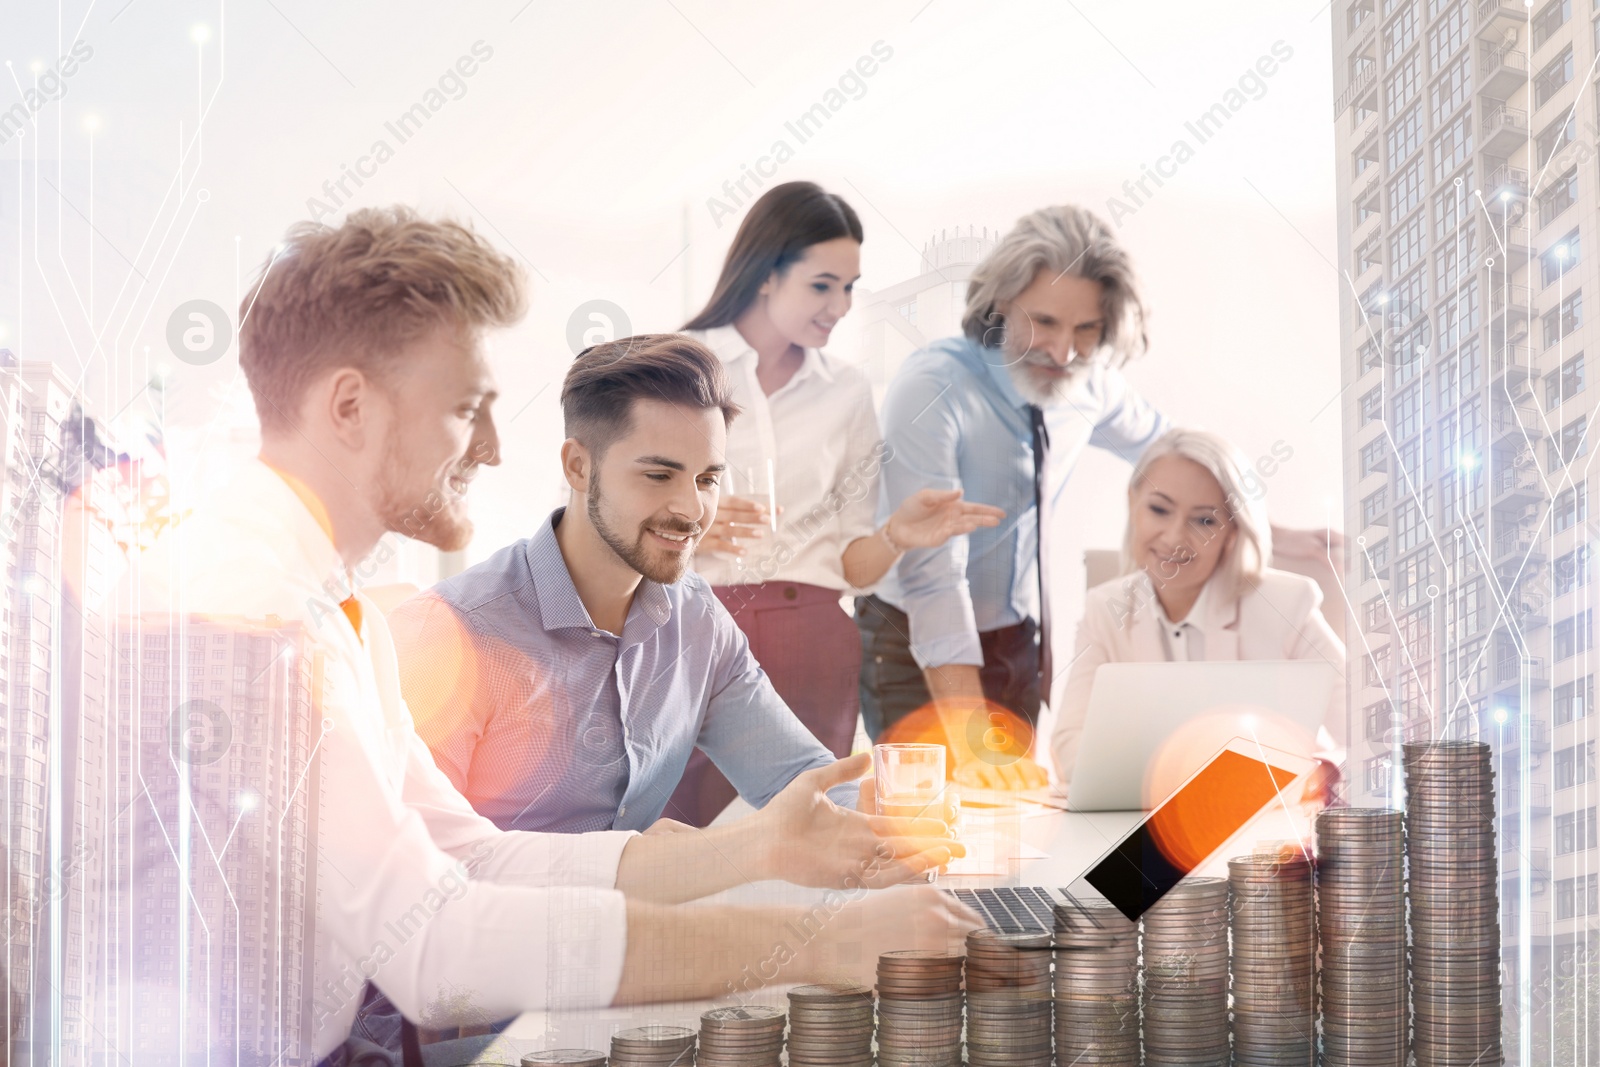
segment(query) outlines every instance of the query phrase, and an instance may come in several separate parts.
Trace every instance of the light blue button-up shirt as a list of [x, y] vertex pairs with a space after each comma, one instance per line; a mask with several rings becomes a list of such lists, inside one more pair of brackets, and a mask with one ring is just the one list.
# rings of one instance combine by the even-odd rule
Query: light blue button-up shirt
[[[937, 548], [909, 550], [880, 586], [876, 594], [909, 615], [911, 650], [920, 667], [983, 663], [978, 634], [1038, 618], [1037, 519], [1033, 487], [1034, 459], [1027, 403], [1015, 387], [997, 349], [985, 349], [964, 336], [940, 340], [910, 356], [888, 388], [883, 413], [885, 439], [892, 453], [883, 466], [883, 519], [912, 493], [924, 488], [963, 488], [965, 499], [1002, 508], [1007, 516], [997, 528], [982, 528]], [[1044, 409], [1051, 445], [1049, 497], [1055, 506], [1077, 457], [1087, 444], [1109, 450], [1132, 462], [1169, 427], [1166, 419], [1132, 390], [1119, 370], [1098, 363], [1068, 398]]]
[[[701, 577], [692, 572], [669, 586], [642, 579], [619, 636], [597, 628], [579, 598], [554, 535], [560, 508], [530, 538], [515, 543], [399, 607], [391, 617], [406, 701], [439, 766], [478, 811], [503, 829], [573, 832], [644, 829], [660, 818], [694, 748], [701, 747], [749, 803], [762, 807], [800, 772], [833, 762], [833, 757], [785, 705], [750, 652], [747, 639]], [[836, 788], [834, 800], [853, 806], [855, 787]]]

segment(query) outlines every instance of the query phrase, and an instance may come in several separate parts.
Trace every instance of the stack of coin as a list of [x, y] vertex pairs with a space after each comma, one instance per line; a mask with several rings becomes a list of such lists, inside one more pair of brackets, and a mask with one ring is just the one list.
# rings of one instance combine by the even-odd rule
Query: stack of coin
[[689, 1067], [695, 1063], [696, 1032], [690, 1028], [665, 1025], [648, 1025], [617, 1032], [611, 1039], [610, 1067]]
[[1317, 818], [1317, 922], [1320, 948], [1324, 1062], [1327, 1067], [1404, 1067], [1407, 1059], [1407, 989], [1403, 813], [1395, 808], [1341, 808], [1324, 811]]
[[1315, 953], [1312, 863], [1299, 853], [1239, 857], [1229, 860], [1230, 922], [1232, 933], [1231, 977], [1234, 1063], [1239, 1066], [1314, 1063], [1315, 1049]]
[[1051, 948], [1049, 934], [1003, 933], [980, 929], [968, 935], [966, 946], [967, 1061], [970, 1067], [1052, 1067], [1051, 991]]
[[1403, 745], [1406, 790], [1406, 850], [1408, 862], [1413, 1026], [1413, 1046], [1418, 1065], [1497, 1067], [1503, 1062], [1499, 973], [1498, 878], [1494, 820], [1494, 778], [1489, 745], [1479, 742], [1444, 740]]
[[699, 1067], [779, 1067], [784, 1040], [786, 1016], [780, 1008], [762, 1005], [750, 1005], [714, 1008], [702, 1013], [697, 1056]]
[[927, 950], [902, 950], [882, 954], [878, 966], [878, 1064], [883, 1067], [960, 1067], [963, 1023], [962, 971], [963, 955]]
[[1058, 1064], [1138, 1066], [1139, 1058], [1138, 925], [1110, 905], [1058, 904], [1054, 912], [1054, 1029]]
[[789, 1013], [788, 1060], [790, 1067], [873, 1067], [872, 1043], [874, 1032], [874, 995], [870, 988], [852, 985], [834, 986], [808, 985], [795, 988], [788, 993]]
[[1142, 916], [1144, 977], [1141, 1009], [1146, 1067], [1201, 1067], [1227, 1067], [1230, 1055], [1228, 1016], [1228, 882], [1220, 878], [1189, 878], [1169, 891]]
[[520, 1062], [521, 1067], [552, 1067], [557, 1064], [566, 1067], [607, 1067], [607, 1060], [604, 1053], [591, 1050], [565, 1049], [556, 1049], [522, 1055]]

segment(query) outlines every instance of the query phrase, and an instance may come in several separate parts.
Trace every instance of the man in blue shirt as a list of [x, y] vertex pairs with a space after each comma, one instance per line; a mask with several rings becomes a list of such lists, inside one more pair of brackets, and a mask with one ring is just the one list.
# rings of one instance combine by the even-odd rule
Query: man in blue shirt
[[[833, 763], [833, 757], [785, 705], [750, 652], [744, 635], [701, 577], [688, 569], [694, 548], [716, 510], [727, 422], [734, 412], [716, 356], [688, 338], [665, 336], [626, 339], [581, 354], [566, 379], [562, 400], [568, 436], [560, 455], [572, 502], [540, 522], [536, 532], [398, 608], [392, 619], [406, 701], [439, 766], [477, 811], [504, 829], [574, 832], [645, 829], [661, 818], [694, 747], [703, 749], [744, 798], [760, 809], [803, 771]], [[854, 784], [834, 790], [841, 803], [854, 805]]]
[[[867, 732], [875, 738], [906, 739], [912, 711], [931, 707], [945, 736], [955, 734], [968, 780], [987, 785], [1043, 785], [1043, 770], [1021, 755], [1053, 681], [1068, 668], [1050, 658], [1048, 517], [1082, 448], [1093, 444], [1132, 462], [1169, 427], [1168, 420], [1130, 389], [1119, 368], [1146, 349], [1143, 302], [1128, 254], [1105, 223], [1084, 208], [1048, 207], [1025, 216], [972, 273], [960, 337], [941, 340], [911, 355], [891, 384], [884, 401], [885, 438], [893, 457], [882, 473], [888, 509], [922, 488], [963, 489], [967, 500], [1003, 508], [1008, 521], [932, 548], [909, 550], [873, 596], [858, 598], [856, 616], [863, 643], [861, 702]], [[920, 723], [909, 731], [919, 737], [928, 731]]]

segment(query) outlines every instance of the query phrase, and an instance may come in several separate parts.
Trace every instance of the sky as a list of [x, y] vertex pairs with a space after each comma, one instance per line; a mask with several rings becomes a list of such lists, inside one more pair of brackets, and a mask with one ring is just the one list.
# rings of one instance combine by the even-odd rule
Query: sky
[[[178, 472], [227, 447], [248, 450], [250, 412], [231, 343], [199, 357], [169, 342], [169, 324], [196, 300], [231, 310], [288, 226], [313, 217], [336, 222], [348, 208], [398, 202], [469, 222], [526, 266], [533, 288], [528, 319], [493, 341], [505, 462], [474, 484], [475, 560], [528, 531], [559, 498], [557, 385], [572, 354], [566, 335], [575, 310], [592, 299], [614, 302], [635, 332], [675, 328], [708, 293], [747, 199], [780, 180], [811, 179], [851, 201], [864, 219], [863, 292], [915, 275], [922, 245], [943, 227], [1008, 228], [1022, 213], [1050, 203], [1085, 203], [1111, 219], [1136, 260], [1152, 311], [1150, 353], [1128, 370], [1135, 386], [1177, 421], [1225, 432], [1251, 457], [1292, 453], [1265, 485], [1274, 521], [1305, 526], [1338, 525], [1341, 466], [1330, 14], [1320, 3], [1244, 0], [1223, 5], [1099, 0], [746, 3], [671, 0], [343, 3], [265, 0], [234, 4], [139, 0], [52, 5], [11, 1], [0, 7], [0, 109], [37, 104], [21, 137], [0, 130], [0, 341], [27, 359], [52, 358], [85, 384], [92, 412], [158, 414], [168, 426]], [[1067, 550], [1119, 541], [1127, 467], [1097, 454], [1080, 464], [1063, 511]], [[1231, 116], [1202, 139], [1188, 126], [1220, 102]], [[834, 108], [802, 141], [791, 125], [818, 102]], [[394, 125], [416, 104], [436, 106], [418, 129]], [[850, 359], [856, 339], [846, 317], [832, 349]], [[168, 381], [159, 412], [145, 382], [158, 370]]]

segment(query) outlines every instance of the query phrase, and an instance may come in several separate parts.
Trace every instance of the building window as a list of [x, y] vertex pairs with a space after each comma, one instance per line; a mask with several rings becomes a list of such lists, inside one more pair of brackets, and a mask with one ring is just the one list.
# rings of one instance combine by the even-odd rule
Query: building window
[[1418, 59], [1414, 54], [1385, 78], [1385, 114], [1391, 122], [1402, 107], [1406, 105], [1416, 93], [1419, 81], [1419, 66]]
[[[1435, 196], [1433, 208], [1434, 228], [1434, 239], [1444, 241], [1452, 237], [1464, 214], [1470, 214], [1469, 207], [1465, 200], [1467, 193], [1462, 190], [1472, 189], [1470, 168], [1460, 188], [1448, 187]], [[1416, 170], [1419, 186], [1421, 179], [1421, 159], [1407, 168]], [[1389, 222], [1392, 226], [1396, 220], [1392, 212]], [[1394, 184], [1391, 184], [1391, 197], [1394, 192]]]
[[1594, 700], [1594, 680], [1592, 674], [1556, 687], [1552, 692], [1552, 717], [1555, 726], [1561, 726], [1587, 716]]
[[1587, 783], [1596, 777], [1595, 758], [1595, 741], [1588, 741], [1558, 750], [1555, 755], [1554, 774], [1554, 789], [1561, 790]]
[[1416, 14], [1414, 6], [1408, 5], [1402, 13], [1388, 24], [1383, 34], [1384, 64], [1385, 69], [1391, 69], [1399, 58], [1416, 41]]
[[1458, 239], [1443, 242], [1436, 255], [1435, 288], [1438, 293], [1450, 292], [1470, 276], [1470, 271], [1478, 263], [1474, 226], [1470, 223], [1461, 228]]
[[1408, 270], [1421, 258], [1425, 237], [1425, 230], [1423, 213], [1418, 213], [1411, 218], [1409, 222], [1394, 232], [1389, 242], [1391, 270], [1397, 274]]
[[1546, 287], [1561, 279], [1565, 275], [1570, 275], [1578, 264], [1581, 250], [1580, 245], [1579, 231], [1575, 228], [1543, 254], [1540, 258], [1541, 270], [1541, 284]]
[[1482, 578], [1477, 578], [1466, 584], [1460, 594], [1457, 604], [1461, 620], [1461, 636], [1469, 636], [1477, 634], [1486, 628], [1493, 614]]
[[1536, 50], [1540, 47], [1571, 17], [1571, 0], [1550, 0], [1531, 20], [1531, 47]]
[[915, 325], [917, 320], [917, 303], [915, 299], [896, 306], [897, 312], [910, 324]]
[[1421, 144], [1423, 129], [1423, 117], [1420, 103], [1412, 106], [1389, 127], [1386, 134], [1387, 153], [1386, 158], [1386, 166], [1392, 171], [1401, 163], [1412, 155]]
[[1565, 660], [1577, 654], [1592, 650], [1592, 610], [1586, 610], [1569, 618], [1558, 621], [1553, 629], [1553, 654], [1557, 661]]
[[1561, 403], [1582, 391], [1584, 386], [1584, 357], [1581, 353], [1566, 360], [1556, 373], [1549, 374], [1545, 380], [1547, 410], [1553, 410]]
[[1553, 595], [1558, 596], [1566, 595], [1587, 584], [1590, 553], [1590, 546], [1583, 545], [1555, 559], [1552, 571]]
[[1446, 406], [1455, 406], [1465, 397], [1477, 392], [1481, 385], [1478, 337], [1474, 336], [1462, 346], [1457, 355], [1443, 362], [1438, 375], [1440, 402]]
[[1535, 106], [1541, 106], [1574, 78], [1574, 56], [1570, 43], [1560, 54], [1543, 68], [1534, 78], [1534, 90]]
[[1382, 395], [1382, 386], [1374, 388], [1362, 396], [1360, 400], [1361, 416], [1361, 424], [1365, 425], [1382, 417], [1383, 408]]
[[1436, 184], [1440, 183], [1458, 166], [1465, 161], [1472, 151], [1472, 128], [1470, 114], [1464, 112], [1440, 130], [1432, 140], [1433, 154], [1433, 179]]
[[1596, 811], [1593, 807], [1566, 814], [1556, 815], [1555, 823], [1556, 852], [1558, 856], [1572, 854], [1578, 851], [1591, 850], [1597, 848], [1596, 835]]
[[1379, 437], [1360, 449], [1360, 476], [1364, 478], [1373, 473], [1384, 471], [1386, 467], [1386, 463], [1388, 444], [1386, 438]]
[[1577, 200], [1577, 168], [1573, 167], [1564, 174], [1554, 179], [1548, 189], [1539, 195], [1539, 223], [1541, 227], [1550, 223]]
[[1587, 520], [1587, 500], [1585, 483], [1580, 482], [1557, 495], [1552, 506], [1552, 524], [1554, 532], [1559, 533]]
[[1416, 434], [1420, 427], [1420, 419], [1425, 417], [1422, 408], [1422, 390], [1419, 382], [1397, 392], [1393, 404], [1393, 434], [1396, 439], [1403, 440]]
[[[1431, 72], [1439, 72], [1447, 61], [1461, 48], [1467, 38], [1469, 15], [1472, 5], [1468, 3], [1455, 4], [1440, 23], [1436, 24], [1430, 35], [1429, 44], [1430, 68]], [[1386, 45], [1390, 41], [1386, 35]]]
[[1590, 874], [1557, 881], [1556, 920], [1565, 920], [1600, 913], [1600, 875]]
[[1544, 347], [1548, 348], [1556, 345], [1564, 338], [1571, 335], [1583, 324], [1582, 291], [1575, 291], [1563, 299], [1558, 307], [1546, 313], [1542, 318]]
[[1394, 588], [1399, 609], [1408, 609], [1415, 606], [1424, 599], [1425, 589], [1431, 577], [1428, 554], [1426, 549], [1397, 562], [1394, 580]]
[[1563, 427], [1558, 435], [1547, 441], [1547, 463], [1549, 468], [1553, 470], [1569, 463], [1586, 452], [1587, 419], [1581, 415]]
[[1388, 540], [1384, 539], [1367, 546], [1363, 554], [1363, 580], [1370, 580], [1376, 578], [1385, 580], [1388, 576]]
[[1361, 503], [1363, 526], [1387, 525], [1387, 490], [1384, 486], [1363, 499]]
[[1477, 330], [1480, 323], [1478, 288], [1477, 278], [1472, 278], [1459, 291], [1445, 301], [1438, 317], [1441, 342], [1446, 345], [1454, 345]]
[[1425, 537], [1425, 525], [1422, 510], [1415, 499], [1407, 498], [1400, 503], [1396, 509], [1396, 551], [1407, 552], [1419, 545]]
[[1470, 53], [1464, 53], [1447, 67], [1432, 87], [1431, 94], [1432, 125], [1436, 129], [1468, 99], [1470, 92]]
[[1384, 684], [1391, 672], [1391, 655], [1390, 646], [1382, 644], [1363, 659], [1365, 684], [1370, 687]]
[[1390, 788], [1392, 776], [1392, 756], [1386, 753], [1365, 761], [1365, 782], [1366, 792], [1370, 794], [1386, 794]]
[[1559, 151], [1574, 140], [1576, 120], [1575, 115], [1558, 119], [1539, 134], [1536, 140], [1536, 151], [1537, 167], [1544, 168]]

